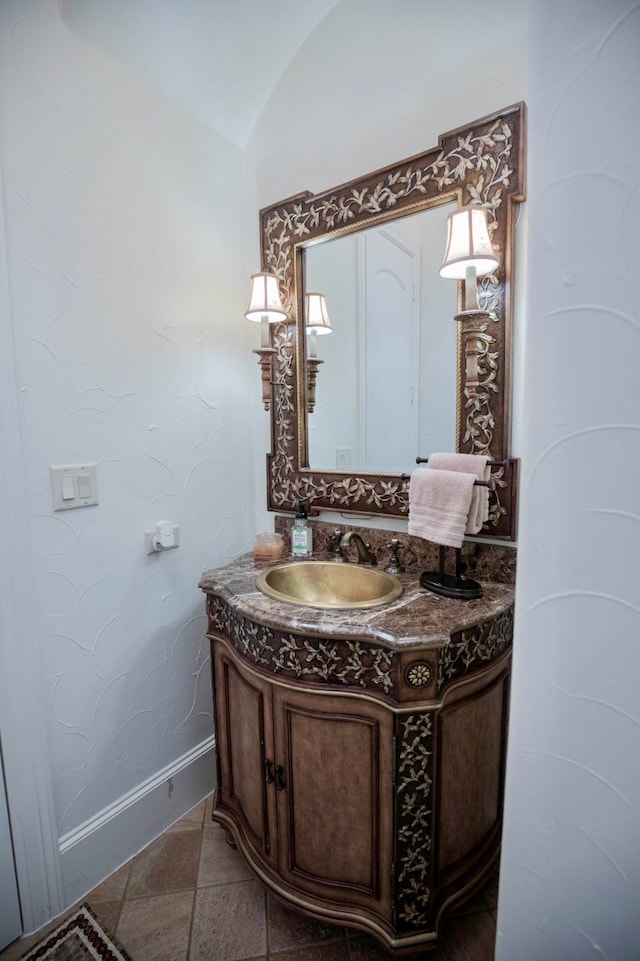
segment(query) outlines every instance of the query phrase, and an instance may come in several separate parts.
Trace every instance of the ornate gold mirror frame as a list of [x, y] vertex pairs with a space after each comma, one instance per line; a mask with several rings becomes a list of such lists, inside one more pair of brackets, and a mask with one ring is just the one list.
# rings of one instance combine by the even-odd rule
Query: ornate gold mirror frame
[[[474, 326], [458, 321], [457, 398], [457, 451], [488, 455], [492, 460], [506, 462], [491, 472], [496, 485], [490, 500], [490, 517], [482, 533], [492, 538], [515, 539], [517, 462], [509, 458], [511, 367], [511, 329], [515, 220], [515, 204], [524, 200], [524, 103], [520, 103], [441, 136], [435, 148], [318, 195], [302, 193], [260, 211], [262, 269], [276, 274], [289, 321], [271, 325], [271, 343], [276, 351], [273, 371], [272, 452], [267, 459], [268, 508], [273, 511], [294, 512], [300, 503], [306, 503], [311, 513], [322, 510], [406, 517], [408, 513], [408, 475], [400, 473], [411, 465], [400, 465], [398, 474], [355, 473], [308, 468], [304, 339], [301, 332], [303, 292], [304, 248], [319, 241], [372, 226], [443, 203], [480, 204], [487, 208], [492, 241], [500, 256], [499, 269], [482, 279], [479, 289], [480, 305], [490, 316]], [[430, 451], [416, 451], [416, 456], [428, 457]]]

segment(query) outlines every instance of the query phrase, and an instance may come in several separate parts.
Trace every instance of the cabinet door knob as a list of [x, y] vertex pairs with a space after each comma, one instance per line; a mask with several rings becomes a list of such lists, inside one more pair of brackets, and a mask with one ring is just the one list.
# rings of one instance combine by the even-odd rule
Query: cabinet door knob
[[277, 764], [275, 769], [276, 775], [276, 782], [275, 786], [277, 791], [283, 791], [286, 785], [282, 777], [283, 773], [283, 767]]
[[[269, 784], [273, 783], [275, 779], [273, 774], [271, 770], [272, 761], [266, 758], [264, 762], [265, 776], [265, 783]], [[276, 768], [276, 772], [279, 770]]]

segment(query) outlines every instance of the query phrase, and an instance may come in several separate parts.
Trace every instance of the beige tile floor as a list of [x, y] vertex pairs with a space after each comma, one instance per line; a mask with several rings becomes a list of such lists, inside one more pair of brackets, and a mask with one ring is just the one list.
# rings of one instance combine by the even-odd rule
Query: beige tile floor
[[[326, 924], [312, 921], [277, 902], [256, 882], [239, 853], [227, 845], [223, 830], [211, 821], [211, 798], [201, 803], [84, 898], [109, 931], [116, 935], [135, 961], [337, 961], [384, 961], [388, 957], [372, 938]], [[439, 949], [424, 956], [430, 961], [492, 961], [494, 954], [497, 876], [471, 903], [447, 921]], [[15, 961], [43, 936], [47, 928], [0, 951], [0, 961]], [[61, 918], [46, 927], [57, 927]]]

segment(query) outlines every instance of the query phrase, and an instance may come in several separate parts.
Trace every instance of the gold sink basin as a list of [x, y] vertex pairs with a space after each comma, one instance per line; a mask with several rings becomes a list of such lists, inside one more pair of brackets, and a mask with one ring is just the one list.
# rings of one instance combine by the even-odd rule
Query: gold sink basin
[[395, 576], [374, 568], [348, 563], [299, 560], [278, 565], [262, 571], [256, 579], [256, 585], [261, 592], [274, 599], [300, 605], [325, 609], [369, 608], [389, 603], [397, 599], [403, 592], [403, 586]]

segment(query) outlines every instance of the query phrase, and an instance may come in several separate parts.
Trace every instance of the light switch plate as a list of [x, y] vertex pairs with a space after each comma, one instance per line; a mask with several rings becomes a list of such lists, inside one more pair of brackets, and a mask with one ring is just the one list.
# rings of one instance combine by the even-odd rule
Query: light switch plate
[[58, 511], [98, 505], [96, 464], [82, 464], [80, 465], [54, 466], [50, 467], [54, 511]]

